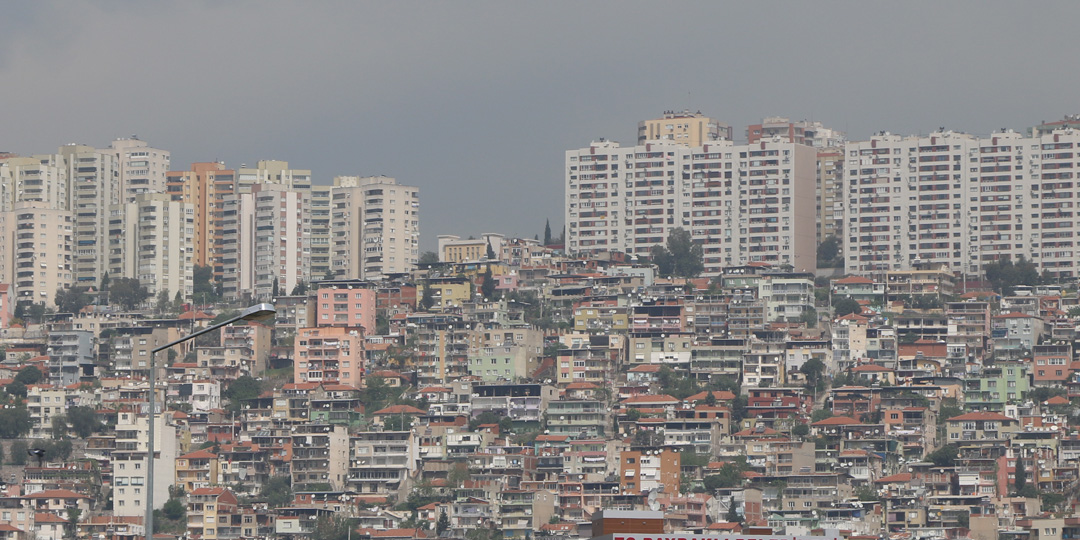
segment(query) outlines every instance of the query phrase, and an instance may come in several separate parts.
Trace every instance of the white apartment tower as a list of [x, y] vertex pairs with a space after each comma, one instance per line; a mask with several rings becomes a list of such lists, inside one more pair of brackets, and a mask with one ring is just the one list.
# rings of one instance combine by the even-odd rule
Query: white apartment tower
[[241, 166], [237, 171], [236, 193], [249, 193], [254, 190], [254, 186], [264, 184], [277, 184], [292, 189], [304, 191], [311, 189], [311, 179], [312, 175], [310, 170], [299, 170], [289, 169], [289, 162], [276, 160], [260, 160], [255, 168]]
[[336, 278], [376, 280], [389, 275], [412, 272], [418, 259], [419, 242], [419, 191], [418, 187], [399, 185], [394, 178], [378, 176], [374, 177], [335, 177], [331, 198], [331, 239], [332, 269]]
[[310, 236], [311, 232], [309, 215], [310, 193], [309, 189], [294, 189], [281, 184], [268, 183], [252, 185], [252, 193], [242, 193], [226, 197], [223, 212], [223, 260], [224, 272], [223, 291], [226, 298], [235, 299], [249, 291], [258, 300], [272, 297], [275, 280], [279, 290], [286, 294], [302, 281], [309, 281]]
[[149, 193], [162, 193], [166, 191], [166, 173], [170, 170], [170, 151], [150, 147], [148, 143], [134, 137], [115, 139], [108, 148], [101, 151], [112, 153], [118, 165], [121, 202], [132, 202], [137, 195]]
[[[149, 425], [146, 414], [136, 414], [130, 411], [120, 411], [116, 427], [116, 448], [110, 455], [110, 462], [113, 473], [113, 516], [143, 516], [146, 510], [147, 458]], [[165, 422], [167, 415], [159, 413], [155, 418], [155, 458], [153, 462], [153, 474], [157, 480], [154, 486], [154, 508], [159, 508], [168, 500], [171, 481], [161, 479], [175, 479], [175, 462], [178, 439], [175, 426]]]
[[706, 275], [715, 275], [725, 266], [761, 262], [791, 266], [797, 270], [812, 270], [815, 266], [815, 221], [816, 151], [808, 146], [781, 141], [764, 141], [751, 145], [736, 145], [726, 140], [691, 148], [675, 143], [656, 142], [625, 148], [614, 142], [602, 141], [566, 153], [565, 218], [567, 225], [567, 248], [571, 253], [615, 250], [637, 255], [647, 255], [654, 245], [662, 245], [673, 228], [682, 227], [704, 248]]
[[194, 208], [192, 204], [181, 201], [173, 201], [167, 193], [146, 193], [133, 196], [132, 201], [114, 205], [110, 208], [108, 239], [108, 270], [111, 277], [123, 277], [136, 278], [154, 295], [166, 290], [171, 300], [178, 291], [185, 299], [193, 295], [194, 245]]
[[38, 157], [12, 157], [0, 161], [0, 211], [11, 211], [16, 203], [23, 201], [45, 203], [57, 208], [67, 208], [68, 200], [68, 188], [65, 174], [61, 167], [57, 167], [51, 160]]
[[1076, 205], [1080, 196], [1076, 171], [1080, 166], [1080, 132], [1068, 128], [1030, 138], [1007, 130], [984, 138], [944, 131], [925, 136], [876, 135], [869, 140], [845, 145], [846, 188], [844, 254], [847, 272], [865, 273], [910, 269], [916, 263], [945, 263], [953, 271], [978, 274], [986, 264], [1006, 257], [1014, 259], [1023, 256], [1054, 277], [1077, 277], [1076, 241], [1080, 236]]
[[11, 295], [13, 303], [41, 303], [52, 305], [57, 289], [72, 286], [74, 277], [73, 263], [75, 246], [74, 217], [68, 210], [54, 209], [44, 202], [20, 202], [10, 211], [0, 212], [0, 282], [12, 284], [14, 289]]
[[121, 187], [118, 161], [113, 153], [96, 149], [88, 146], [71, 144], [60, 147], [58, 153], [48, 157], [52, 164], [62, 168], [68, 184], [68, 204], [60, 207], [71, 211], [75, 218], [74, 284], [81, 286], [97, 285], [107, 268], [106, 247], [105, 243], [110, 206], [119, 202], [121, 197]]

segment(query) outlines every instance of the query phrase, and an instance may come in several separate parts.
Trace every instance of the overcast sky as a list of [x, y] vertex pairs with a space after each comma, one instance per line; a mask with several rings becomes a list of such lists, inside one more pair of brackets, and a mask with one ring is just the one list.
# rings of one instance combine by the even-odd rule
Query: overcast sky
[[277, 158], [314, 171], [316, 183], [328, 184], [334, 175], [388, 175], [421, 187], [423, 248], [433, 248], [435, 234], [497, 232], [526, 236], [541, 233], [548, 216], [557, 235], [562, 222], [564, 151], [603, 137], [633, 144], [638, 121], [671, 109], [694, 109], [733, 125], [739, 141], [747, 124], [774, 115], [817, 120], [859, 139], [881, 129], [903, 134], [930, 132], [938, 127], [983, 134], [1002, 127], [1021, 128], [1080, 111], [1077, 62], [1080, 4], [1000, 2], [852, 3], [588, 2], [118, 2], [17, 2], [6, 5], [0, 24], [0, 94], [3, 98], [0, 149], [24, 154], [49, 152], [69, 141], [105, 147], [115, 137], [134, 135], [172, 152], [175, 170], [197, 161], [221, 160], [231, 167]]

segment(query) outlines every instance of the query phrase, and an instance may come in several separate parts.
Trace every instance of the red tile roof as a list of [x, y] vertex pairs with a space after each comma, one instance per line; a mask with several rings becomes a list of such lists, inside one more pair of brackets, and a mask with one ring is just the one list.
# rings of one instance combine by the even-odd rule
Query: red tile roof
[[948, 421], [982, 421], [986, 420], [1007, 421], [1015, 421], [1014, 419], [999, 413], [979, 411], [980, 412], [971, 412], [958, 416], [949, 418]]

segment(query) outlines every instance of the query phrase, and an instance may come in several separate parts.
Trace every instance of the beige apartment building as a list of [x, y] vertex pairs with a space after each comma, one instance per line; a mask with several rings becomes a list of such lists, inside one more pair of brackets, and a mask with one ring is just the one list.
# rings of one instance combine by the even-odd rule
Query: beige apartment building
[[200, 266], [215, 266], [215, 276], [219, 277], [225, 272], [220, 263], [220, 246], [217, 241], [222, 239], [223, 204], [226, 196], [235, 193], [235, 171], [226, 169], [223, 163], [213, 162], [203, 163], [193, 163], [189, 171], [172, 171], [167, 174], [167, 192], [173, 200], [191, 204], [194, 210], [193, 264]]
[[0, 282], [12, 284], [14, 290], [10, 295], [14, 302], [52, 304], [57, 289], [70, 287], [74, 282], [75, 219], [71, 212], [52, 208], [45, 202], [21, 202], [14, 205], [13, 211], [0, 212]]
[[868, 273], [906, 270], [925, 263], [943, 263], [953, 272], [978, 273], [990, 262], [1023, 256], [1054, 277], [1077, 277], [1076, 245], [1080, 230], [1076, 217], [1079, 192], [1075, 169], [1080, 167], [1080, 132], [1066, 128], [1031, 138], [1008, 130], [983, 138], [943, 130], [927, 136], [874, 135], [871, 139], [845, 145], [846, 188], [844, 253], [847, 272]]
[[112, 277], [138, 278], [152, 296], [164, 290], [171, 300], [178, 291], [184, 299], [190, 297], [193, 291], [193, 272], [194, 206], [188, 203], [174, 200], [166, 193], [144, 193], [136, 195], [130, 202], [113, 205], [110, 209], [108, 234], [106, 240], [108, 247], [108, 271]]
[[704, 248], [705, 275], [717, 275], [722, 267], [759, 262], [791, 266], [796, 270], [813, 270], [816, 265], [816, 218], [815, 205], [817, 153], [812, 147], [788, 142], [765, 141], [752, 145], [736, 145], [727, 140], [696, 147], [664, 142], [648, 143], [634, 147], [622, 147], [616, 142], [601, 140], [581, 149], [566, 151], [565, 220], [567, 227], [567, 250], [573, 253], [615, 250], [637, 255], [647, 255], [654, 245], [662, 245], [673, 228], [687, 229]]
[[377, 176], [373, 177], [335, 177], [332, 191], [331, 212], [331, 242], [332, 270], [337, 279], [357, 279], [376, 280], [391, 275], [411, 272], [415, 268], [419, 249], [419, 188], [398, 184], [394, 178]]
[[101, 151], [111, 153], [116, 161], [119, 175], [120, 191], [119, 197], [122, 202], [132, 202], [139, 194], [160, 193], [166, 191], [167, 173], [170, 168], [171, 155], [169, 151], [150, 147], [148, 143], [133, 136], [129, 138], [120, 138], [113, 141], [108, 148]]
[[665, 111], [660, 118], [641, 121], [638, 125], [638, 144], [642, 144], [648, 141], [658, 141], [671, 142], [688, 146], [694, 147], [720, 140], [731, 140], [732, 136], [731, 127], [714, 119], [704, 116], [700, 111], [691, 113], [688, 109], [680, 112], [674, 111]]
[[0, 161], [0, 211], [11, 211], [17, 202], [41, 202], [56, 208], [68, 208], [68, 187], [64, 170], [48, 159], [37, 157], [10, 157]]
[[251, 192], [226, 196], [223, 205], [221, 260], [223, 270], [223, 293], [226, 299], [237, 299], [246, 294], [251, 294], [253, 299], [271, 299], [276, 282], [279, 294], [288, 294], [298, 283], [311, 281], [308, 272], [311, 229], [308, 215], [310, 204], [310, 192], [305, 189], [289, 188], [283, 184], [253, 184]]

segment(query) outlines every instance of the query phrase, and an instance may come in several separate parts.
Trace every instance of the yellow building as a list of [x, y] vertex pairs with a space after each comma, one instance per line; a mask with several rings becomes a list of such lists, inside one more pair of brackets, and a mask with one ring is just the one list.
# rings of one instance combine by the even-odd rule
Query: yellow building
[[443, 309], [455, 306], [460, 306], [464, 303], [470, 301], [473, 287], [470, 281], [464, 277], [444, 277], [442, 278], [432, 278], [421, 284], [417, 295], [422, 298], [425, 290], [430, 286], [435, 302], [432, 309]]
[[218, 475], [219, 469], [218, 456], [209, 450], [203, 449], [176, 458], [175, 477], [175, 485], [182, 486], [188, 494], [198, 489], [213, 486], [218, 483]]
[[642, 144], [647, 141], [669, 141], [692, 147], [699, 147], [710, 142], [725, 139], [731, 140], [731, 127], [716, 120], [705, 116], [700, 112], [693, 113], [688, 110], [680, 111], [666, 111], [661, 118], [641, 121], [638, 125], [638, 143]]

